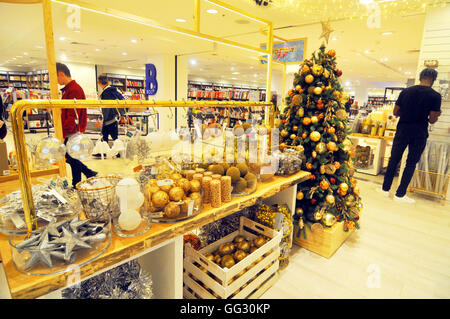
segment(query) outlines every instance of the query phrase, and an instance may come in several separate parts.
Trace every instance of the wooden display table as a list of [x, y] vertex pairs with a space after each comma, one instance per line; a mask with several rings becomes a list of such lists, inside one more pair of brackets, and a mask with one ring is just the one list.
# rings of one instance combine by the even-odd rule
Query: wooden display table
[[[311, 173], [301, 171], [289, 177], [274, 177], [271, 181], [264, 183], [259, 183], [255, 192], [247, 196], [233, 198], [231, 202], [227, 203], [218, 208], [211, 208], [208, 204], [204, 207], [203, 212], [191, 219], [171, 224], [153, 223], [151, 229], [146, 233], [138, 237], [126, 238], [117, 237], [113, 232], [112, 243], [108, 250], [98, 258], [87, 265], [80, 268], [79, 279], [84, 280], [128, 261], [138, 258], [143, 268], [149, 270], [152, 276], [154, 295], [158, 298], [182, 298], [183, 278], [183, 235], [202, 226], [215, 221], [253, 205], [260, 199], [268, 198], [281, 193], [281, 198], [286, 197], [286, 190], [291, 196], [290, 202], [295, 203], [296, 185], [310, 178]], [[0, 235], [0, 253], [2, 257], [4, 269], [9, 288], [9, 292], [12, 298], [36, 298], [56, 291], [58, 293], [69, 283], [74, 283], [71, 279], [73, 274], [69, 273], [39, 276], [26, 275], [17, 271], [13, 264], [7, 235]], [[55, 298], [59, 297], [53, 294], [48, 296]]]

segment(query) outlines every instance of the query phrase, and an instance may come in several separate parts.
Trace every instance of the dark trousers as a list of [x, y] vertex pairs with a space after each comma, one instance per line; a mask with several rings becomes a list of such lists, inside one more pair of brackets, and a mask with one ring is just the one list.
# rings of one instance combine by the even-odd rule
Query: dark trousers
[[111, 136], [112, 140], [116, 140], [118, 137], [118, 123], [116, 120], [115, 122], [108, 125], [103, 125], [102, 130], [103, 141], [108, 142], [108, 137]]
[[[83, 174], [88, 178], [94, 176], [95, 173], [80, 161], [77, 159], [72, 158], [68, 153], [65, 154], [66, 162], [71, 166], [72, 176], [72, 186], [75, 187], [77, 183], [81, 181], [82, 174]], [[66, 138], [64, 142], [66, 144], [68, 140], [68, 138]]]
[[402, 175], [400, 184], [396, 192], [396, 196], [401, 197], [405, 196], [409, 184], [412, 178], [417, 163], [418, 163], [425, 148], [428, 135], [428, 133], [421, 128], [420, 129], [412, 127], [402, 128], [398, 127], [394, 139], [390, 158], [382, 187], [385, 192], [390, 190], [397, 167], [402, 158], [404, 152], [407, 146], [408, 148], [408, 154], [405, 167]]

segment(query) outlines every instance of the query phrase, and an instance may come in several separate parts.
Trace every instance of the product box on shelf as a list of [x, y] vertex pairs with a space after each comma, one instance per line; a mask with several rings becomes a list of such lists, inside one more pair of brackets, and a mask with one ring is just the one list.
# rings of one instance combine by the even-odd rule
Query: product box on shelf
[[[258, 298], [269, 288], [275, 283], [278, 278], [277, 272], [279, 268], [280, 242], [282, 237], [281, 233], [241, 216], [239, 230], [232, 233], [198, 251], [192, 248], [190, 244], [185, 244], [184, 273], [184, 297], [190, 299], [229, 299]], [[212, 253], [218, 249], [221, 244], [229, 243], [238, 235], [252, 240], [258, 236], [268, 236], [270, 240], [230, 268], [223, 268], [205, 257], [205, 254]]]
[[[349, 236], [353, 233], [353, 230], [344, 231], [344, 226], [343, 222], [336, 222], [332, 227], [324, 227], [319, 230], [311, 230], [306, 225], [300, 235], [298, 225], [294, 226], [294, 243], [308, 250], [327, 258], [331, 258]], [[303, 231], [307, 232], [305, 238], [303, 232]]]

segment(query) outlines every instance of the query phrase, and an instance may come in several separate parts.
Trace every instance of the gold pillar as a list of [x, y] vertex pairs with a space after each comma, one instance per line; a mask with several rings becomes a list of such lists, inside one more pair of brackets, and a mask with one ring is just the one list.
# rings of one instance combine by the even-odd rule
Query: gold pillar
[[[58, 92], [56, 67], [55, 52], [53, 30], [52, 16], [51, 5], [51, 0], [42, 0], [45, 36], [46, 46], [47, 60], [49, 76], [50, 96], [53, 101], [59, 98]], [[55, 135], [58, 139], [63, 140], [62, 124], [61, 119], [61, 109], [52, 109], [53, 116], [52, 116], [54, 125]], [[59, 169], [59, 173], [62, 177], [66, 176], [66, 169], [65, 160], [63, 159], [58, 163]]]
[[[266, 102], [270, 102], [271, 100], [271, 87], [273, 56], [273, 24], [269, 23], [268, 27], [267, 40], [267, 48], [268, 52], [267, 61], [267, 66], [266, 87]], [[270, 124], [271, 128], [272, 127], [273, 127], [274, 120], [273, 116], [274, 112], [267, 107], [266, 106], [265, 117], [265, 124]], [[269, 122], [269, 115], [273, 115], [270, 119], [270, 123]]]

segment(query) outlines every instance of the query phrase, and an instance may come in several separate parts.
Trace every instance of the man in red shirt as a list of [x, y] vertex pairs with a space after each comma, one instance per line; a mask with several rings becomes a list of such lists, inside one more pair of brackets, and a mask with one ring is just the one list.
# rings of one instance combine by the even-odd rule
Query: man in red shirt
[[[70, 136], [79, 132], [83, 132], [86, 130], [87, 122], [87, 109], [62, 109], [61, 112], [62, 127], [64, 140], [65, 145], [66, 144]], [[62, 99], [86, 99], [84, 92], [80, 85], [74, 80], [72, 80], [69, 68], [64, 64], [60, 63], [56, 63], [58, 84], [65, 86], [61, 91], [63, 92]], [[90, 169], [80, 161], [71, 157], [67, 152], [66, 154], [66, 162], [71, 166], [72, 174], [72, 185], [75, 189], [76, 184], [81, 181], [82, 172], [87, 178], [89, 178], [97, 175], [97, 172]]]

